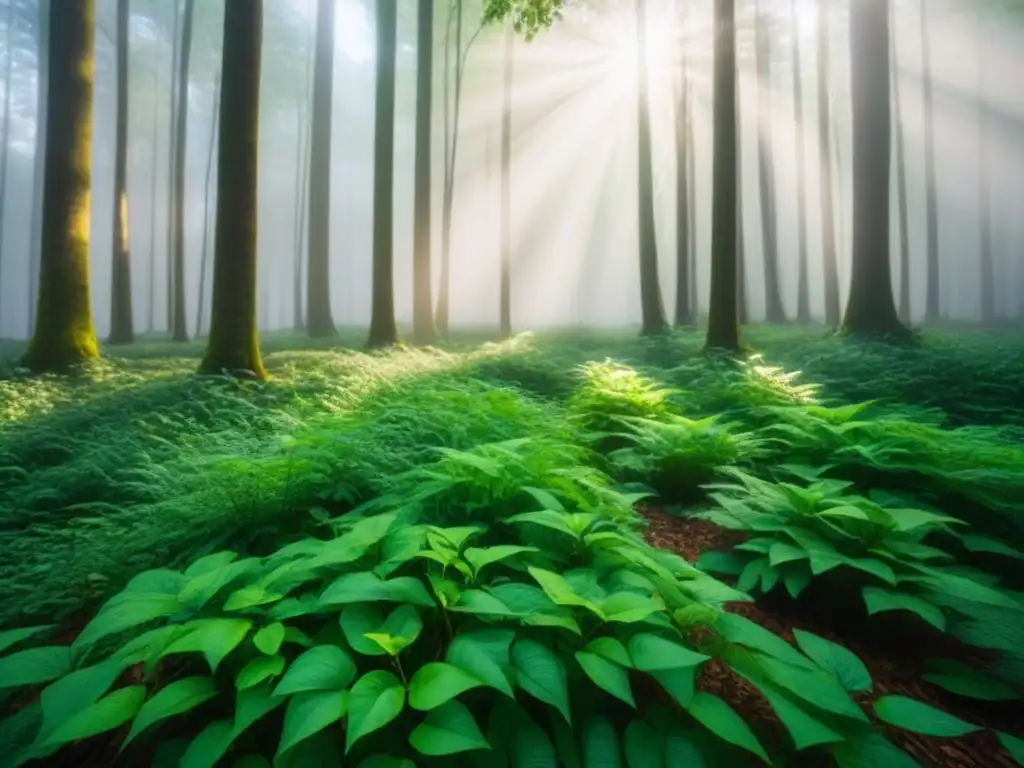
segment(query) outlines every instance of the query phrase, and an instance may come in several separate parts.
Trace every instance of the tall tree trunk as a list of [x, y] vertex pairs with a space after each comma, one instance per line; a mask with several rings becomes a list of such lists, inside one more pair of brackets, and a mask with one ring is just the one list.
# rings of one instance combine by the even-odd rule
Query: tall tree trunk
[[[14, 25], [15, 17], [14, 4], [12, 0], [8, 0], [5, 35], [4, 96], [3, 118], [0, 124], [0, 296], [2, 296], [2, 288], [3, 282], [2, 275], [5, 252], [4, 243], [5, 226], [7, 166], [11, 102], [11, 80], [14, 46]], [[0, 312], [0, 326], [2, 326], [3, 316]]]
[[[147, 332], [152, 332], [155, 328], [156, 323], [155, 314], [155, 292], [157, 267], [156, 248], [157, 194], [157, 168], [159, 156], [159, 137], [160, 113], [157, 101], [155, 103], [153, 118], [152, 137], [150, 203], [149, 242], [148, 306]], [[153, 93], [159, 93], [159, 69], [154, 63], [154, 76]]]
[[[747, 298], [746, 261], [746, 250], [747, 234], [744, 211], [745, 198], [744, 191], [743, 123], [742, 112], [739, 106], [742, 102], [741, 84], [737, 79], [736, 90], [736, 176], [737, 191], [736, 196], [736, 312], [738, 324], [743, 326], [749, 323], [749, 306]], [[736, 56], [737, 74], [741, 71], [738, 50]]]
[[311, 337], [324, 337], [335, 336], [337, 332], [331, 312], [330, 272], [330, 232], [331, 154], [335, 11], [335, 0], [318, 0], [315, 64], [314, 75], [309, 188], [309, 234], [307, 276], [307, 316], [308, 332]]
[[910, 323], [910, 262], [907, 189], [901, 95], [898, 52], [896, 47], [897, 33], [895, 6], [891, 6], [890, 54], [891, 56], [895, 144], [895, 157], [897, 184], [897, 204], [900, 252], [899, 256], [900, 284], [898, 307], [898, 315], [903, 323]]
[[642, 325], [641, 335], [647, 336], [665, 333], [669, 327], [665, 313], [659, 278], [653, 179], [650, 105], [646, 56], [647, 51], [646, 34], [646, 0], [636, 0], [637, 70], [638, 78], [637, 101], [638, 129], [638, 199], [639, 259]]
[[924, 108], [924, 133], [927, 253], [926, 258], [926, 297], [924, 318], [926, 322], [933, 322], [939, 318], [940, 308], [940, 270], [937, 213], [938, 209], [937, 194], [934, 128], [934, 101], [931, 56], [931, 45], [925, 0], [921, 0], [920, 11], [920, 20], [922, 55], [922, 77]]
[[758, 95], [758, 170], [761, 210], [764, 282], [766, 309], [766, 320], [770, 323], [784, 323], [786, 319], [780, 291], [777, 231], [777, 208], [774, 166], [774, 117], [772, 112], [770, 31], [767, 26], [767, 17], [761, 8], [759, 0], [755, 4], [755, 30]]
[[222, 64], [222, 98], [218, 145], [218, 169], [213, 298], [210, 332], [206, 352], [200, 366], [200, 373], [217, 374], [226, 371], [237, 376], [267, 378], [261, 359], [256, 323], [257, 269], [258, 137], [263, 0], [225, 0]]
[[499, 301], [500, 333], [502, 340], [512, 337], [511, 304], [511, 268], [512, 258], [511, 205], [511, 148], [512, 126], [512, 101], [514, 78], [514, 46], [515, 34], [513, 25], [510, 21], [506, 23], [501, 146], [501, 210], [500, 233], [500, 297]]
[[117, 26], [116, 52], [117, 104], [115, 140], [115, 153], [111, 309], [111, 325], [108, 341], [112, 344], [130, 343], [134, 341], [131, 270], [127, 185], [128, 94], [129, 31], [130, 0], [118, 0], [116, 12]]
[[185, 205], [187, 153], [189, 75], [195, 0], [185, 0], [185, 5], [179, 65], [174, 160], [175, 166], [173, 186], [175, 197], [173, 227], [174, 232], [173, 267], [174, 304], [173, 315], [173, 340], [183, 342], [188, 340], [186, 308], [185, 261]]
[[677, 226], [676, 247], [676, 288], [674, 326], [679, 327], [692, 325], [696, 320], [691, 299], [691, 285], [693, 278], [691, 270], [690, 231], [693, 226], [691, 215], [688, 133], [689, 121], [689, 58], [683, 45], [680, 72], [679, 92], [675, 101], [676, 108], [674, 118], [676, 145], [676, 222]]
[[181, 17], [179, 0], [173, 0], [174, 23], [173, 28], [170, 103], [169, 120], [168, 159], [167, 184], [168, 188], [167, 197], [168, 214], [166, 236], [166, 316], [168, 333], [173, 333], [174, 321], [173, 315], [174, 305], [174, 242], [175, 230], [174, 223], [176, 216], [174, 208], [177, 200], [174, 189], [175, 175], [175, 157], [177, 146], [177, 106], [179, 89], [180, 69], [179, 65], [181, 36]]
[[367, 344], [372, 349], [398, 343], [398, 337], [394, 301], [393, 208], [394, 188], [394, 126], [396, 91], [397, 19], [397, 3], [378, 2], [376, 25], [377, 37], [375, 119], [372, 284], [371, 321]]
[[830, 107], [830, 56], [828, 3], [818, 3], [817, 32], [817, 61], [818, 141], [821, 209], [822, 255], [824, 287], [825, 320], [827, 325], [835, 327], [839, 326], [841, 314], [832, 171], [831, 133], [832, 123]]
[[714, 123], [711, 279], [711, 296], [706, 344], [710, 348], [738, 351], [740, 345], [737, 312], [737, 234], [736, 230], [737, 202], [737, 78], [735, 12], [735, 0], [715, 0], [713, 97]]
[[49, 15], [49, 70], [45, 176], [39, 293], [35, 328], [23, 361], [24, 366], [36, 372], [57, 371], [99, 356], [91, 312], [89, 280], [89, 242], [92, 118], [94, 62], [94, 0], [78, 0]]
[[696, 166], [695, 137], [691, 105], [691, 97], [688, 93], [686, 129], [686, 147], [687, 181], [689, 191], [687, 217], [690, 224], [688, 228], [689, 272], [689, 287], [691, 312], [696, 323], [699, 316], [698, 270], [697, 251], [697, 229], [696, 200], [697, 196], [696, 183]]
[[797, 314], [798, 322], [806, 324], [811, 320], [808, 266], [807, 194], [806, 175], [806, 137], [803, 126], [803, 93], [799, 17], [796, 0], [791, 0], [792, 50], [793, 72], [794, 114], [798, 217], [798, 261]]
[[41, 254], [45, 169], [47, 117], [48, 113], [49, 33], [50, 0], [39, 0], [38, 8], [39, 12], [37, 44], [37, 58], [38, 64], [36, 98], [36, 129], [33, 177], [33, 192], [29, 260], [28, 329], [30, 336], [34, 329]]
[[295, 257], [293, 273], [293, 330], [301, 330], [305, 328], [303, 267], [304, 263], [306, 224], [308, 212], [306, 202], [308, 187], [310, 140], [311, 131], [308, 116], [312, 95], [313, 65], [315, 54], [315, 45], [310, 45], [307, 54], [305, 87], [296, 104], [297, 130], [294, 223], [294, 251]]
[[432, 305], [431, 259], [432, 255], [432, 166], [433, 68], [434, 0], [418, 0], [417, 84], [415, 128], [414, 211], [413, 304], [413, 337], [416, 344], [430, 344], [435, 336]]
[[211, 127], [208, 144], [207, 165], [205, 179], [203, 237], [200, 271], [200, 278], [196, 320], [196, 336], [201, 335], [203, 328], [203, 319], [205, 306], [206, 284], [209, 266], [208, 262], [209, 250], [209, 226], [214, 153], [220, 116], [221, 73], [219, 71], [215, 80], [211, 119]]
[[889, 39], [889, 0], [858, 0], [850, 8], [850, 34], [851, 60], [857, 62], [851, 73], [853, 116], [853, 246], [850, 291], [844, 321], [844, 328], [848, 333], [906, 335], [906, 328], [899, 322], [893, 297], [890, 270], [890, 207], [889, 188], [891, 157], [891, 125]]
[[978, 126], [977, 130], [978, 152], [979, 257], [980, 301], [980, 318], [983, 324], [991, 324], [996, 318], [995, 268], [993, 250], [993, 230], [991, 196], [991, 161], [989, 149], [988, 111], [985, 82], [986, 66], [986, 36], [984, 11], [978, 8], [976, 21], [978, 53], [977, 60], [977, 94]]

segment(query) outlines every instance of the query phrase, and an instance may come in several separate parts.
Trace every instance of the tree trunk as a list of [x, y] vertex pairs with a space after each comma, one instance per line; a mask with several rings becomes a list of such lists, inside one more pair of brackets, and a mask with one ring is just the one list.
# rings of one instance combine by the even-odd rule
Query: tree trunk
[[652, 159], [650, 103], [646, 54], [646, 0], [636, 0], [637, 69], [638, 77], [637, 103], [638, 125], [638, 201], [639, 259], [642, 325], [641, 335], [648, 336], [666, 333], [669, 327], [665, 313], [659, 278]]
[[996, 319], [995, 278], [995, 268], [993, 250], [991, 191], [991, 162], [989, 148], [988, 113], [985, 82], [986, 66], [986, 42], [984, 12], [978, 9], [976, 22], [978, 39], [977, 73], [978, 123], [977, 135], [978, 147], [979, 250], [980, 308], [980, 318], [983, 324], [991, 324]]
[[689, 270], [689, 290], [691, 311], [696, 324], [699, 314], [697, 244], [696, 185], [696, 170], [695, 135], [693, 127], [693, 120], [689, 93], [686, 108], [687, 119], [686, 124], [686, 148], [687, 182], [689, 188], [687, 218], [690, 223], [688, 228]]
[[715, 17], [713, 121], [714, 126], [711, 279], [711, 296], [706, 344], [710, 348], [738, 351], [740, 346], [737, 316], [737, 234], [736, 230], [737, 200], [737, 79], [735, 17], [735, 0], [715, 0]]
[[166, 280], [166, 316], [168, 333], [173, 333], [174, 321], [173, 315], [174, 305], [174, 237], [175, 231], [174, 222], [176, 218], [174, 208], [177, 200], [174, 189], [175, 171], [175, 157], [177, 146], [177, 107], [180, 73], [180, 26], [181, 18], [179, 0], [173, 0], [174, 25], [173, 26], [171, 84], [170, 96], [167, 183], [168, 187], [168, 213], [166, 239], [167, 243]]
[[676, 143], [676, 220], [677, 224], [676, 247], [676, 289], [674, 323], [676, 327], [690, 326], [695, 322], [691, 286], [692, 280], [690, 243], [693, 224], [691, 216], [689, 150], [687, 144], [689, 140], [689, 60], [686, 49], [683, 45], [680, 73], [680, 86], [676, 101], [674, 120]]
[[116, 53], [117, 102], [115, 146], [114, 196], [111, 307], [111, 325], [108, 342], [112, 344], [130, 343], [134, 341], [127, 183], [128, 99], [129, 26], [130, 0], [118, 0], [116, 12], [117, 24]]
[[[157, 264], [156, 253], [157, 189], [157, 169], [159, 153], [159, 134], [160, 116], [158, 107], [154, 107], [152, 138], [151, 186], [150, 190], [149, 255], [148, 298], [148, 316], [147, 331], [152, 332], [155, 328], [155, 289]], [[154, 94], [159, 91], [159, 68], [154, 64]]]
[[394, 126], [396, 90], [397, 24], [397, 3], [378, 2], [376, 25], [377, 37], [375, 119], [372, 282], [371, 321], [367, 344], [370, 349], [388, 346], [398, 342], [394, 300], [393, 210], [394, 186]]
[[770, 323], [784, 323], [786, 319], [781, 297], [779, 282], [779, 266], [777, 232], [777, 206], [775, 186], [773, 124], [771, 89], [771, 68], [770, 31], [767, 27], [767, 18], [757, 2], [755, 6], [755, 30], [758, 95], [758, 170], [761, 210], [764, 283], [766, 307], [766, 320]]
[[35, 329], [23, 361], [24, 366], [36, 372], [58, 371], [96, 357], [99, 353], [91, 314], [89, 279], [89, 241], [92, 117], [94, 58], [94, 0], [78, 0], [49, 15], [49, 74], [40, 279]]
[[216, 374], [224, 372], [243, 377], [264, 379], [267, 375], [261, 360], [256, 322], [257, 268], [257, 206], [259, 105], [263, 6], [262, 0], [225, 0], [222, 64], [222, 98], [218, 145], [217, 211], [215, 237], [213, 301], [210, 332], [206, 350], [199, 373]]
[[174, 161], [175, 166], [173, 186], [175, 197], [173, 227], [174, 232], [173, 269], [173, 341], [183, 342], [188, 340], [186, 309], [185, 260], [185, 188], [187, 151], [189, 75], [195, 0], [185, 0], [184, 16], [179, 64]]
[[794, 105], [795, 148], [796, 160], [798, 218], [798, 261], [797, 316], [798, 322], [806, 324], [811, 320], [808, 266], [807, 193], [806, 184], [806, 137], [803, 127], [803, 93], [799, 20], [796, 0], [791, 0], [792, 48]]
[[219, 71], [215, 80], [211, 119], [211, 127], [208, 144], [207, 166], [205, 180], [203, 236], [199, 290], [196, 321], [196, 336], [201, 335], [203, 327], [203, 318], [205, 306], [206, 284], [208, 271], [210, 201], [212, 185], [212, 177], [214, 153], [220, 116], [221, 73]]
[[850, 34], [851, 60], [857, 62], [851, 73], [851, 85], [853, 112], [853, 245], [850, 290], [843, 327], [848, 333], [863, 334], [907, 335], [907, 331], [898, 318], [892, 292], [890, 269], [890, 206], [889, 189], [891, 154], [891, 125], [889, 39], [889, 0], [858, 0], [850, 8]]
[[304, 92], [297, 101], [296, 115], [297, 119], [296, 172], [294, 220], [294, 251], [295, 257], [293, 275], [293, 329], [297, 331], [306, 328], [304, 307], [303, 272], [306, 235], [308, 178], [309, 174], [310, 137], [311, 133], [308, 116], [312, 95], [313, 63], [315, 55], [315, 46], [310, 46], [307, 54], [305, 87]]
[[311, 337], [328, 337], [338, 335], [331, 312], [330, 269], [330, 242], [331, 140], [332, 126], [335, 11], [335, 0], [318, 0], [317, 26], [311, 133], [310, 168], [308, 201], [309, 211], [309, 233], [307, 275], [307, 316], [308, 332]]
[[920, 10], [921, 39], [922, 53], [922, 75], [924, 110], [924, 134], [927, 250], [926, 263], [926, 285], [925, 322], [933, 322], [939, 318], [940, 306], [940, 272], [938, 236], [936, 166], [934, 139], [934, 101], [928, 18], [925, 6], [925, 0], [921, 0]]
[[511, 148], [512, 126], [512, 101], [514, 77], [514, 44], [515, 34], [513, 25], [510, 20], [506, 25], [501, 146], [501, 210], [500, 233], [500, 297], [499, 304], [500, 326], [500, 335], [503, 340], [512, 337], [511, 304], [511, 265], [512, 261], [511, 202]]
[[[12, 0], [8, 0], [5, 35], [4, 100], [4, 111], [2, 123], [0, 123], [0, 295], [2, 295], [2, 275], [3, 261], [5, 254], [4, 244], [6, 201], [7, 161], [8, 154], [11, 102], [11, 78], [14, 48], [14, 25], [15, 17], [14, 4]], [[0, 326], [3, 319], [2, 313], [0, 313]], [[0, 329], [0, 338], [2, 338], [2, 329]]]
[[828, 5], [824, 2], [818, 4], [817, 33], [817, 58], [818, 68], [817, 87], [818, 109], [818, 140], [821, 208], [822, 252], [824, 287], [825, 321], [828, 326], [837, 327], [840, 322], [840, 299], [832, 172], [830, 92], [830, 54]]
[[414, 230], [413, 285], [413, 336], [416, 343], [423, 345], [432, 343], [435, 333], [433, 318], [431, 265], [432, 251], [432, 165], [431, 160], [432, 144], [434, 0], [418, 0], [417, 84], [415, 128]]
[[898, 308], [898, 315], [903, 323], [910, 323], [910, 263], [907, 189], [900, 80], [897, 48], [896, 17], [895, 9], [891, 6], [890, 54], [892, 58], [892, 77], [897, 187], [897, 204], [900, 252], [900, 286]]
[[49, 36], [50, 0], [39, 0], [39, 12], [37, 46], [37, 58], [38, 62], [37, 81], [36, 129], [33, 180], [33, 198], [31, 220], [28, 310], [28, 329], [30, 336], [34, 329], [41, 254], [46, 145], [46, 132], [48, 109]]

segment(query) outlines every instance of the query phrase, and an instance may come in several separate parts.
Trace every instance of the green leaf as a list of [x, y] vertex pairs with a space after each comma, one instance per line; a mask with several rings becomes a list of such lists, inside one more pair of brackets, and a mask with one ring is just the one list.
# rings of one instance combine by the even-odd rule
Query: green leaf
[[646, 672], [650, 672], [679, 669], [696, 666], [711, 658], [691, 650], [675, 642], [650, 633], [640, 633], [632, 637], [629, 642], [629, 654], [636, 669]]
[[696, 561], [696, 567], [706, 572], [731, 576], [739, 576], [748, 562], [748, 558], [731, 551], [710, 550], [702, 553]]
[[340, 615], [340, 624], [346, 640], [353, 650], [360, 654], [368, 656], [380, 656], [388, 653], [378, 644], [365, 636], [378, 631], [384, 623], [384, 615], [378, 606], [371, 604], [355, 604], [345, 608]]
[[638, 594], [634, 592], [620, 591], [609, 596], [601, 602], [600, 609], [606, 621], [625, 623], [632, 623], [646, 620], [651, 614], [665, 610], [665, 605], [661, 600], [648, 596]]
[[32, 636], [44, 631], [49, 630], [57, 625], [52, 624], [9, 630], [0, 632], [0, 652], [4, 651], [8, 648]]
[[276, 677], [284, 671], [286, 660], [278, 654], [273, 656], [260, 656], [251, 660], [238, 673], [235, 683], [237, 689], [244, 690], [271, 678]]
[[811, 582], [812, 575], [806, 567], [787, 569], [782, 575], [782, 581], [787, 591], [795, 601]]
[[516, 671], [516, 683], [520, 688], [541, 701], [551, 705], [561, 713], [567, 722], [571, 725], [567, 676], [564, 665], [549, 648], [532, 639], [519, 639], [512, 647], [512, 661]]
[[907, 753], [902, 751], [880, 734], [876, 733], [866, 733], [831, 746], [830, 750], [839, 768], [921, 768], [920, 764]]
[[[423, 627], [423, 623], [415, 606], [406, 604], [394, 609], [383, 624], [380, 633], [388, 637], [391, 650], [387, 651], [392, 655], [396, 655], [414, 642], [419, 636]], [[374, 640], [370, 635], [375, 633], [367, 633], [367, 639]]]
[[536, 547], [509, 545], [500, 545], [483, 548], [470, 547], [464, 551], [463, 557], [472, 568], [475, 575], [479, 576], [480, 571], [488, 565], [528, 552], [538, 552]]
[[866, 606], [869, 615], [887, 611], [904, 610], [912, 612], [942, 632], [946, 630], [946, 618], [940, 609], [934, 605], [920, 598], [908, 594], [892, 592], [874, 587], [864, 587], [862, 593]]
[[529, 486], [525, 486], [520, 489], [534, 498], [540, 505], [546, 509], [562, 513], [566, 511], [564, 507], [558, 499], [551, 493], [543, 489]]
[[195, 676], [181, 679], [171, 683], [163, 688], [142, 705], [123, 744], [128, 744], [146, 728], [164, 719], [190, 711], [216, 695], [217, 691], [213, 679], [205, 676]]
[[56, 729], [45, 738], [44, 746], [55, 746], [87, 738], [117, 728], [135, 717], [143, 704], [146, 694], [146, 686], [136, 685], [116, 690], [76, 714]]
[[852, 693], [870, 691], [872, 687], [872, 679], [863, 662], [853, 653], [844, 647], [806, 631], [794, 629], [793, 634], [802, 651], [812, 660], [829, 673], [842, 685], [845, 690]]
[[443, 662], [433, 662], [425, 665], [416, 672], [409, 683], [409, 705], [414, 709], [425, 711], [438, 707], [466, 691], [484, 685], [482, 681], [459, 667]]
[[784, 563], [808, 558], [808, 553], [802, 548], [788, 542], [782, 541], [775, 541], [771, 546], [769, 552], [769, 563], [772, 568], [776, 568]]
[[252, 625], [252, 621], [247, 619], [214, 618], [193, 621], [193, 629], [166, 647], [160, 656], [178, 653], [199, 652], [203, 654], [212, 671], [215, 672], [221, 661], [243, 641]]
[[555, 748], [545, 731], [526, 715], [522, 714], [514, 723], [510, 723], [515, 729], [509, 745], [512, 768], [558, 768], [559, 765]]
[[191, 578], [184, 584], [176, 595], [176, 599], [180, 604], [189, 606], [193, 610], [199, 610], [223, 588], [245, 575], [259, 571], [261, 567], [261, 562], [259, 558], [246, 558], [246, 559], [230, 562], [219, 567], [213, 568]]
[[544, 569], [533, 567], [528, 567], [528, 572], [539, 584], [549, 599], [557, 605], [568, 606], [577, 606], [586, 608], [598, 616], [604, 616], [596, 604], [579, 595], [565, 578], [558, 574]]
[[349, 698], [348, 726], [346, 732], [346, 755], [359, 739], [382, 728], [397, 717], [404, 709], [406, 691], [399, 680], [391, 672], [376, 670], [363, 675], [353, 686]]
[[617, 639], [610, 637], [600, 637], [592, 640], [585, 646], [584, 651], [597, 655], [614, 662], [619, 665], [627, 668], [632, 667], [632, 662], [627, 651], [625, 646]]
[[665, 761], [665, 742], [664, 735], [656, 731], [645, 721], [638, 719], [634, 719], [627, 726], [625, 730], [625, 743], [626, 761], [629, 768], [668, 768]]
[[722, 613], [714, 624], [714, 628], [726, 639], [733, 643], [764, 653], [793, 665], [817, 671], [817, 665], [798, 651], [781, 637], [753, 621], [732, 613]]
[[624, 668], [600, 656], [585, 651], [576, 652], [575, 657], [586, 674], [596, 685], [617, 698], [634, 707], [637, 707], [630, 688], [628, 672]]
[[280, 757], [284, 752], [344, 717], [348, 700], [349, 692], [345, 690], [328, 690], [299, 693], [289, 699], [285, 713], [281, 736], [276, 755]]
[[1024, 766], [1024, 740], [1000, 731], [995, 731], [996, 735], [1002, 746], [1018, 764]]
[[794, 745], [798, 751], [822, 744], [841, 742], [845, 737], [815, 715], [816, 710], [794, 701], [787, 692], [768, 683], [762, 682], [757, 685], [793, 739]]
[[489, 750], [490, 746], [479, 729], [469, 709], [458, 701], [452, 700], [429, 711], [424, 721], [413, 730], [409, 738], [410, 743], [419, 753], [429, 756], [443, 756], [481, 749]]
[[238, 691], [236, 698], [235, 714], [233, 726], [233, 738], [237, 737], [243, 733], [254, 723], [287, 701], [286, 697], [274, 696], [271, 683], [267, 682], [243, 689]]
[[41, 693], [40, 700], [43, 717], [40, 736], [56, 728], [98, 700], [114, 683], [127, 665], [116, 658], [112, 658], [91, 666], [75, 670], [48, 685]]
[[0, 658], [0, 688], [11, 688], [48, 682], [71, 672], [72, 668], [71, 649], [66, 646], [43, 646], [24, 650]]
[[213, 768], [230, 747], [235, 737], [231, 720], [218, 720], [208, 724], [198, 735], [193, 738], [179, 764], [179, 768]]
[[892, 726], [929, 736], [953, 738], [977, 731], [981, 728], [921, 702], [901, 695], [889, 695], [874, 701], [874, 709], [880, 720]]
[[262, 653], [268, 656], [276, 655], [285, 638], [285, 628], [283, 624], [279, 622], [274, 623], [262, 628], [254, 635], [253, 642], [256, 648]]
[[798, 697], [828, 712], [866, 722], [866, 718], [862, 710], [836, 680], [828, 673], [816, 666], [810, 669], [789, 664], [776, 658], [754, 652], [753, 655], [762, 671], [767, 675], [769, 680]]
[[725, 701], [714, 695], [702, 692], [696, 692], [685, 710], [706, 728], [724, 741], [744, 749], [758, 756], [766, 763], [772, 764], [767, 755], [748, 725]]
[[922, 676], [925, 680], [955, 694], [975, 699], [989, 701], [1008, 701], [1021, 698], [1016, 690], [1002, 681], [974, 668], [956, 661], [943, 659], [932, 659], [925, 662], [925, 672]]
[[696, 684], [696, 666], [687, 668], [657, 671], [649, 673], [675, 701], [684, 707], [690, 702], [694, 693]]
[[190, 578], [196, 577], [223, 567], [237, 559], [238, 554], [230, 551], [221, 551], [198, 558], [184, 571], [184, 576]]
[[613, 725], [604, 716], [594, 716], [589, 719], [585, 726], [583, 736], [583, 760], [586, 768], [623, 768], [622, 749], [618, 734]]
[[397, 602], [414, 604], [429, 608], [437, 606], [420, 581], [412, 577], [400, 577], [384, 580], [371, 571], [343, 574], [325, 588], [318, 599], [322, 605], [333, 605], [370, 602]]
[[513, 690], [505, 670], [510, 664], [510, 647], [515, 635], [514, 631], [490, 629], [457, 634], [449, 647], [446, 659], [449, 663], [466, 671], [486, 685], [492, 687], [510, 697], [514, 696]]
[[978, 534], [964, 534], [961, 540], [968, 551], [1002, 555], [1008, 557], [1016, 559], [1024, 560], [1024, 554], [1008, 546], [999, 540], [986, 536]]
[[349, 656], [339, 647], [331, 645], [320, 645], [307, 650], [294, 661], [274, 690], [273, 695], [278, 696], [318, 690], [340, 690], [346, 688], [355, 677], [356, 667]]
[[278, 602], [284, 598], [284, 594], [270, 591], [261, 585], [248, 585], [230, 593], [223, 605], [223, 610], [228, 612], [241, 611]]
[[550, 510], [542, 510], [533, 512], [522, 513], [506, 518], [505, 522], [512, 524], [532, 523], [568, 535], [574, 539], [578, 539], [576, 532], [569, 527], [567, 514]]

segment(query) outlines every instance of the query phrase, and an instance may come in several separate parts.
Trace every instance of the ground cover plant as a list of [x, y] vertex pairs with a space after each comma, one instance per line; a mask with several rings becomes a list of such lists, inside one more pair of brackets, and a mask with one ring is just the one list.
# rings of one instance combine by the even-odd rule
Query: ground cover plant
[[[456, 343], [446, 349], [363, 354], [272, 340], [265, 362], [274, 377], [264, 385], [192, 376], [194, 349], [154, 344], [68, 380], [24, 378], [10, 365], [0, 383], [0, 585], [6, 597], [0, 611], [0, 745], [15, 764], [46, 764], [94, 753], [103, 764], [260, 765], [515, 765], [745, 765], [933, 765], [943, 743], [1002, 751], [999, 760], [1024, 759], [1021, 729], [1012, 727], [1024, 693], [1024, 605], [1019, 536], [1024, 482], [1014, 387], [984, 377], [1022, 374], [1010, 339], [929, 338], [889, 376], [890, 353], [806, 331], [753, 330], [754, 355], [739, 361], [704, 358], [696, 334], [639, 342], [623, 334], [537, 334], [498, 344]], [[924, 641], [920, 696], [891, 688], [884, 669], [846, 649], [829, 624], [781, 631], [745, 616], [740, 606], [776, 611], [779, 593], [804, 600], [806, 590], [849, 602], [869, 625], [897, 612]], [[686, 558], [649, 544], [646, 509], [673, 511], [681, 532], [699, 524], [723, 531], [716, 545]], [[968, 345], [978, 364], [950, 370], [941, 389], [921, 394], [908, 385], [917, 370], [925, 381]]]

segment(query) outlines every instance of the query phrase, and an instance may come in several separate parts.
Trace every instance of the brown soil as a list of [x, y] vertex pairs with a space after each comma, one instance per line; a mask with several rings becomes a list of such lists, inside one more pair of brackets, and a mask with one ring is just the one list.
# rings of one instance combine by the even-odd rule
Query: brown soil
[[[838, 633], [830, 621], [789, 600], [764, 600], [758, 603], [728, 603], [725, 609], [756, 622], [793, 643], [793, 628], [803, 629], [843, 645], [858, 655], [870, 672], [874, 682], [873, 692], [855, 697], [872, 720], [878, 722], [869, 703], [877, 698], [889, 694], [899, 694], [924, 702], [977, 725], [1020, 735], [1022, 719], [1020, 707], [995, 705], [957, 697], [923, 680], [920, 665], [923, 657], [939, 655], [964, 661], [978, 657], [977, 651], [945, 638], [936, 638], [925, 654], [917, 641], [901, 642], [890, 633], [870, 633], [870, 628], [854, 636]], [[1017, 764], [1002, 748], [992, 731], [986, 730], [955, 739], [944, 739], [922, 736], [883, 725], [887, 737], [927, 768], [1016, 768]], [[744, 537], [702, 520], [672, 517], [657, 509], [640, 508], [649, 523], [645, 536], [651, 544], [675, 552], [692, 562], [706, 550], [730, 548]], [[699, 687], [725, 699], [752, 724], [769, 726], [776, 731], [784, 729], [765, 699], [754, 687], [736, 675], [723, 664], [712, 662], [704, 666]]]

